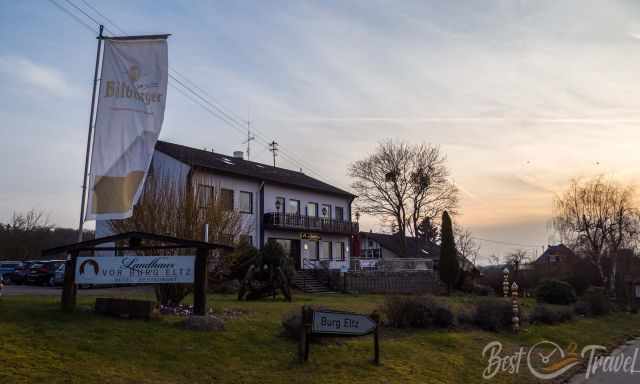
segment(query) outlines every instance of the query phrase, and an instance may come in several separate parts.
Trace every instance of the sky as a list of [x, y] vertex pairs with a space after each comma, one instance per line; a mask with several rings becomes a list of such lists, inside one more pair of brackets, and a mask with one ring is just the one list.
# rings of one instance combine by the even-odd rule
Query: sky
[[[461, 194], [460, 214], [454, 220], [471, 230], [476, 237], [521, 245], [503, 244], [480, 240], [482, 256], [503, 256], [521, 247], [534, 256], [556, 239], [549, 224], [553, 197], [564, 189], [571, 178], [605, 174], [622, 182], [636, 184], [639, 179], [640, 76], [640, 3], [632, 1], [236, 1], [192, 1], [0, 0], [0, 222], [8, 220], [12, 213], [34, 208], [47, 212], [53, 224], [77, 227], [97, 34], [95, 23], [71, 6], [72, 2], [118, 35], [120, 30], [90, 9], [90, 4], [128, 34], [169, 33], [169, 65], [196, 91], [221, 106], [237, 121], [248, 120], [261, 139], [252, 142], [252, 160], [271, 163], [271, 154], [263, 143], [276, 139], [282, 149], [278, 165], [304, 171], [345, 189], [352, 183], [345, 171], [350, 163], [369, 154], [380, 141], [390, 138], [411, 143], [425, 142], [440, 146]], [[224, 153], [245, 149], [246, 131], [215, 116], [170, 86], [161, 139]], [[385, 230], [372, 217], [361, 218], [362, 229]], [[80, 24], [52, 3], [75, 13], [86, 25]]]

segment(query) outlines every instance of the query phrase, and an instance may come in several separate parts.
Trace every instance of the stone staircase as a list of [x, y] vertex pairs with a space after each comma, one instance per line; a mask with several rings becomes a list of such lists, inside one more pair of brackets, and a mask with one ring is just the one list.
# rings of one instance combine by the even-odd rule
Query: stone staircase
[[312, 270], [300, 270], [296, 271], [296, 275], [293, 279], [293, 285], [299, 289], [306, 293], [333, 293], [326, 284], [318, 280]]

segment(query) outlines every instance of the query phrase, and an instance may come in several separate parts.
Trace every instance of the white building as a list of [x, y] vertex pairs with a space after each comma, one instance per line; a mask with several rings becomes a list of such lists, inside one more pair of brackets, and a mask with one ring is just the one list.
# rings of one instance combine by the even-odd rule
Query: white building
[[[153, 172], [161, 170], [164, 175], [170, 174], [172, 179], [197, 191], [199, 196], [208, 196], [215, 190], [217, 196], [227, 201], [229, 207], [238, 210], [244, 217], [248, 233], [240, 234], [248, 236], [251, 243], [258, 249], [270, 239], [277, 240], [290, 255], [297, 269], [312, 269], [321, 265], [333, 269], [349, 268], [352, 235], [358, 234], [358, 224], [351, 221], [351, 206], [355, 195], [302, 173], [242, 159], [242, 152], [237, 152], [233, 157], [158, 140], [153, 160]], [[98, 236], [103, 234], [104, 223], [97, 223]]]

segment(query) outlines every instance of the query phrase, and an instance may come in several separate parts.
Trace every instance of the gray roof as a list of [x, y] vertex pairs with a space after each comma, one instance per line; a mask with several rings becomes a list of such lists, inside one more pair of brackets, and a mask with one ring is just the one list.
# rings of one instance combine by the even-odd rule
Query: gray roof
[[571, 260], [576, 258], [576, 254], [569, 248], [563, 244], [556, 245], [549, 245], [545, 251], [534, 263], [547, 263], [551, 262], [551, 256], [557, 256], [561, 257], [565, 262], [567, 258], [571, 259]]
[[[435, 243], [427, 241], [423, 244], [411, 236], [406, 236], [406, 252], [404, 257], [413, 258], [426, 258], [439, 260], [440, 256], [440, 247]], [[400, 237], [398, 233], [392, 234], [388, 234], [368, 232], [360, 232], [360, 237], [364, 239], [370, 238], [380, 244], [380, 246], [391, 251], [402, 258]]]
[[156, 145], [157, 150], [188, 165], [226, 174], [240, 176], [266, 182], [271, 182], [286, 186], [290, 186], [352, 198], [357, 197], [351, 193], [299, 172], [233, 157], [209, 151], [197, 149], [163, 141], [158, 141]]

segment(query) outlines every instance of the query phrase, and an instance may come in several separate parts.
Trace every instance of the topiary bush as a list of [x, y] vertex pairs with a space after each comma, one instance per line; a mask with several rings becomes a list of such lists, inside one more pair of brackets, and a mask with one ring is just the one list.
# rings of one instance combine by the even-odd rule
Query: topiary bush
[[606, 315], [610, 313], [612, 309], [612, 305], [609, 299], [604, 290], [605, 289], [593, 287], [587, 290], [583, 298], [584, 301], [588, 303], [590, 310], [590, 314], [594, 316], [599, 316]]
[[473, 287], [472, 293], [479, 296], [489, 296], [494, 294], [494, 290], [490, 286], [478, 284], [475, 284]]
[[574, 303], [577, 299], [575, 289], [568, 283], [563, 281], [550, 279], [552, 280], [543, 280], [536, 288], [536, 297], [539, 302], [558, 305], [568, 305]]
[[454, 315], [446, 305], [440, 303], [431, 296], [388, 296], [385, 300], [382, 310], [386, 317], [387, 323], [390, 327], [401, 328], [411, 327], [412, 328], [428, 328], [432, 327], [445, 328], [452, 326], [454, 321]]
[[573, 320], [574, 314], [571, 308], [561, 307], [560, 308], [556, 307], [555, 308], [545, 305], [537, 305], [530, 314], [529, 319], [531, 323], [551, 324], [555, 324], [559, 323]]
[[474, 324], [484, 330], [495, 332], [503, 328], [511, 327], [513, 314], [512, 305], [510, 301], [501, 299], [483, 299], [477, 306], [474, 312], [473, 319]]
[[577, 315], [586, 316], [590, 316], [591, 314], [591, 307], [590, 305], [587, 301], [581, 300], [574, 305], [574, 311]]

